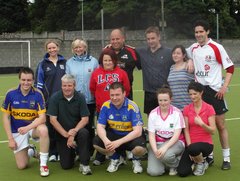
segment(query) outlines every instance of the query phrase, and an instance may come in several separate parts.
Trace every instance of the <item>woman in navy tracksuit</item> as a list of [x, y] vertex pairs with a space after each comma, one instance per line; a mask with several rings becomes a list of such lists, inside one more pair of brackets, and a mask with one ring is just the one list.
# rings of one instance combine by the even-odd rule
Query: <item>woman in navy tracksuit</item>
[[[48, 40], [45, 44], [45, 49], [47, 53], [45, 54], [43, 59], [38, 65], [36, 71], [35, 86], [42, 91], [43, 94], [46, 102], [46, 106], [47, 108], [48, 101], [51, 95], [57, 91], [61, 89], [61, 77], [65, 74], [66, 66], [66, 60], [63, 56], [58, 54], [59, 52], [59, 43], [55, 40]], [[47, 121], [46, 123], [48, 127], [49, 135], [50, 139], [49, 156], [49, 161], [57, 161], [58, 157], [56, 146], [55, 135], [55, 131], [49, 121], [49, 117], [47, 115]]]

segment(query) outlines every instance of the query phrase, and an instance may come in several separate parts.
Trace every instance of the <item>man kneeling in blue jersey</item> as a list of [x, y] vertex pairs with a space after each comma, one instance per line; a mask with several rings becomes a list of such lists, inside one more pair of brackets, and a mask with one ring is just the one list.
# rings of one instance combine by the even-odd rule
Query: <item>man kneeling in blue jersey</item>
[[143, 169], [140, 162], [139, 158], [143, 156], [146, 152], [146, 141], [145, 136], [143, 132], [143, 122], [141, 114], [139, 109], [135, 102], [132, 101], [125, 97], [126, 93], [122, 84], [118, 82], [115, 82], [110, 85], [109, 89], [110, 93], [110, 100], [105, 102], [102, 107], [99, 116], [97, 126], [97, 135], [94, 139], [93, 143], [96, 150], [105, 155], [110, 156], [111, 160], [109, 165], [107, 169], [108, 172], [113, 172], [117, 171], [119, 166], [123, 163], [119, 156], [127, 150], [132, 152], [134, 156], [132, 161], [133, 163], [133, 173], [142, 173]]
[[[3, 113], [3, 124], [8, 140], [8, 147], [14, 152], [16, 164], [18, 169], [24, 169], [28, 167], [29, 161], [29, 156], [39, 157], [34, 147], [30, 147], [29, 142], [30, 136], [34, 140], [39, 140], [40, 150], [39, 156], [40, 166], [40, 175], [45, 177], [49, 175], [49, 170], [47, 165], [49, 144], [48, 130], [45, 124], [46, 118], [45, 111], [46, 113], [45, 102], [43, 96], [39, 90], [32, 87], [34, 80], [34, 74], [33, 70], [27, 67], [23, 67], [19, 73], [19, 85], [17, 88], [9, 90], [7, 93], [1, 109]], [[32, 153], [28, 151], [32, 149]]]

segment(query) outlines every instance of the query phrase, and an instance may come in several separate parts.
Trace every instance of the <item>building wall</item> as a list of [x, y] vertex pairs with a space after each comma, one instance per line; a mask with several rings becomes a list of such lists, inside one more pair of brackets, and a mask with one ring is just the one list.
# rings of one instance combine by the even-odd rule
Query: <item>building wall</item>
[[[0, 35], [0, 40], [30, 40], [31, 44], [31, 66], [34, 70], [41, 59], [45, 55], [44, 44], [47, 39], [55, 39], [59, 40], [60, 44], [60, 54], [64, 56], [67, 59], [72, 56], [71, 47], [71, 43], [74, 38], [81, 37], [81, 31], [63, 31], [51, 33], [45, 32], [41, 34], [35, 34], [31, 32], [17, 33], [5, 33]], [[27, 43], [0, 43], [0, 66], [2, 70], [5, 67], [11, 67], [28, 66]], [[100, 53], [102, 49], [102, 45], [106, 46], [105, 45], [109, 43], [109, 35], [111, 30], [104, 30], [103, 37], [104, 40], [102, 40], [102, 32], [99, 30], [90, 30], [84, 32], [84, 37], [87, 41], [89, 46], [89, 53], [98, 58]], [[237, 64], [240, 63], [240, 53], [239, 49], [240, 45], [240, 40], [236, 39], [228, 40], [224, 39], [219, 42], [224, 46], [232, 60]], [[127, 31], [126, 34], [127, 44], [137, 47], [146, 46], [146, 43], [144, 35], [144, 30], [139, 30], [137, 31]], [[166, 40], [168, 41], [161, 41], [165, 46], [172, 47], [177, 44], [181, 44], [187, 47], [192, 44], [196, 40], [171, 39]]]

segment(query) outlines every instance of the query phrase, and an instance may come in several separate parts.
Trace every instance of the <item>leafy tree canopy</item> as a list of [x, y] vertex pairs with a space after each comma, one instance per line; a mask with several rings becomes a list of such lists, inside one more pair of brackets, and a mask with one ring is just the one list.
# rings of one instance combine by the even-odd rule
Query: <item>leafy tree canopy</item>
[[168, 0], [152, 0], [148, 1], [144, 0], [61, 0], [37, 0], [33, 3], [31, 3], [27, 0], [10, 0], [6, 1], [0, 1], [0, 32], [32, 31], [39, 33], [43, 31], [77, 30], [81, 30], [82, 26], [82, 18], [84, 21], [84, 29], [101, 29], [101, 9], [104, 13], [104, 28], [110, 29], [117, 27], [124, 27], [131, 30], [144, 29], [151, 25], [155, 25], [159, 26], [163, 25], [162, 20], [166, 21], [165, 22], [164, 30], [167, 38], [189, 38], [193, 36], [192, 29], [193, 23], [198, 19], [204, 19], [208, 20], [212, 27], [211, 32], [213, 37], [217, 35], [217, 14], [219, 19], [218, 20], [219, 30], [221, 38], [236, 38], [240, 37], [240, 0]]

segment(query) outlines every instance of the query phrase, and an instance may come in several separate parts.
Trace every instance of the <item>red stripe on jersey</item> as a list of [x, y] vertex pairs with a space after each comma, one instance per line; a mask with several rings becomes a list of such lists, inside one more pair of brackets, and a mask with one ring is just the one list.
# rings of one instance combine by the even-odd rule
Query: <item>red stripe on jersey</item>
[[192, 52], [195, 50], [193, 49], [197, 49], [199, 46], [198, 44], [197, 46], [192, 48]]
[[216, 59], [220, 65], [221, 63], [222, 65], [222, 60], [220, 52], [217, 46], [212, 43], [207, 44], [212, 48], [215, 54]]
[[134, 60], [137, 61], [137, 56], [135, 50], [129, 47], [125, 46], [125, 49], [130, 52]]

